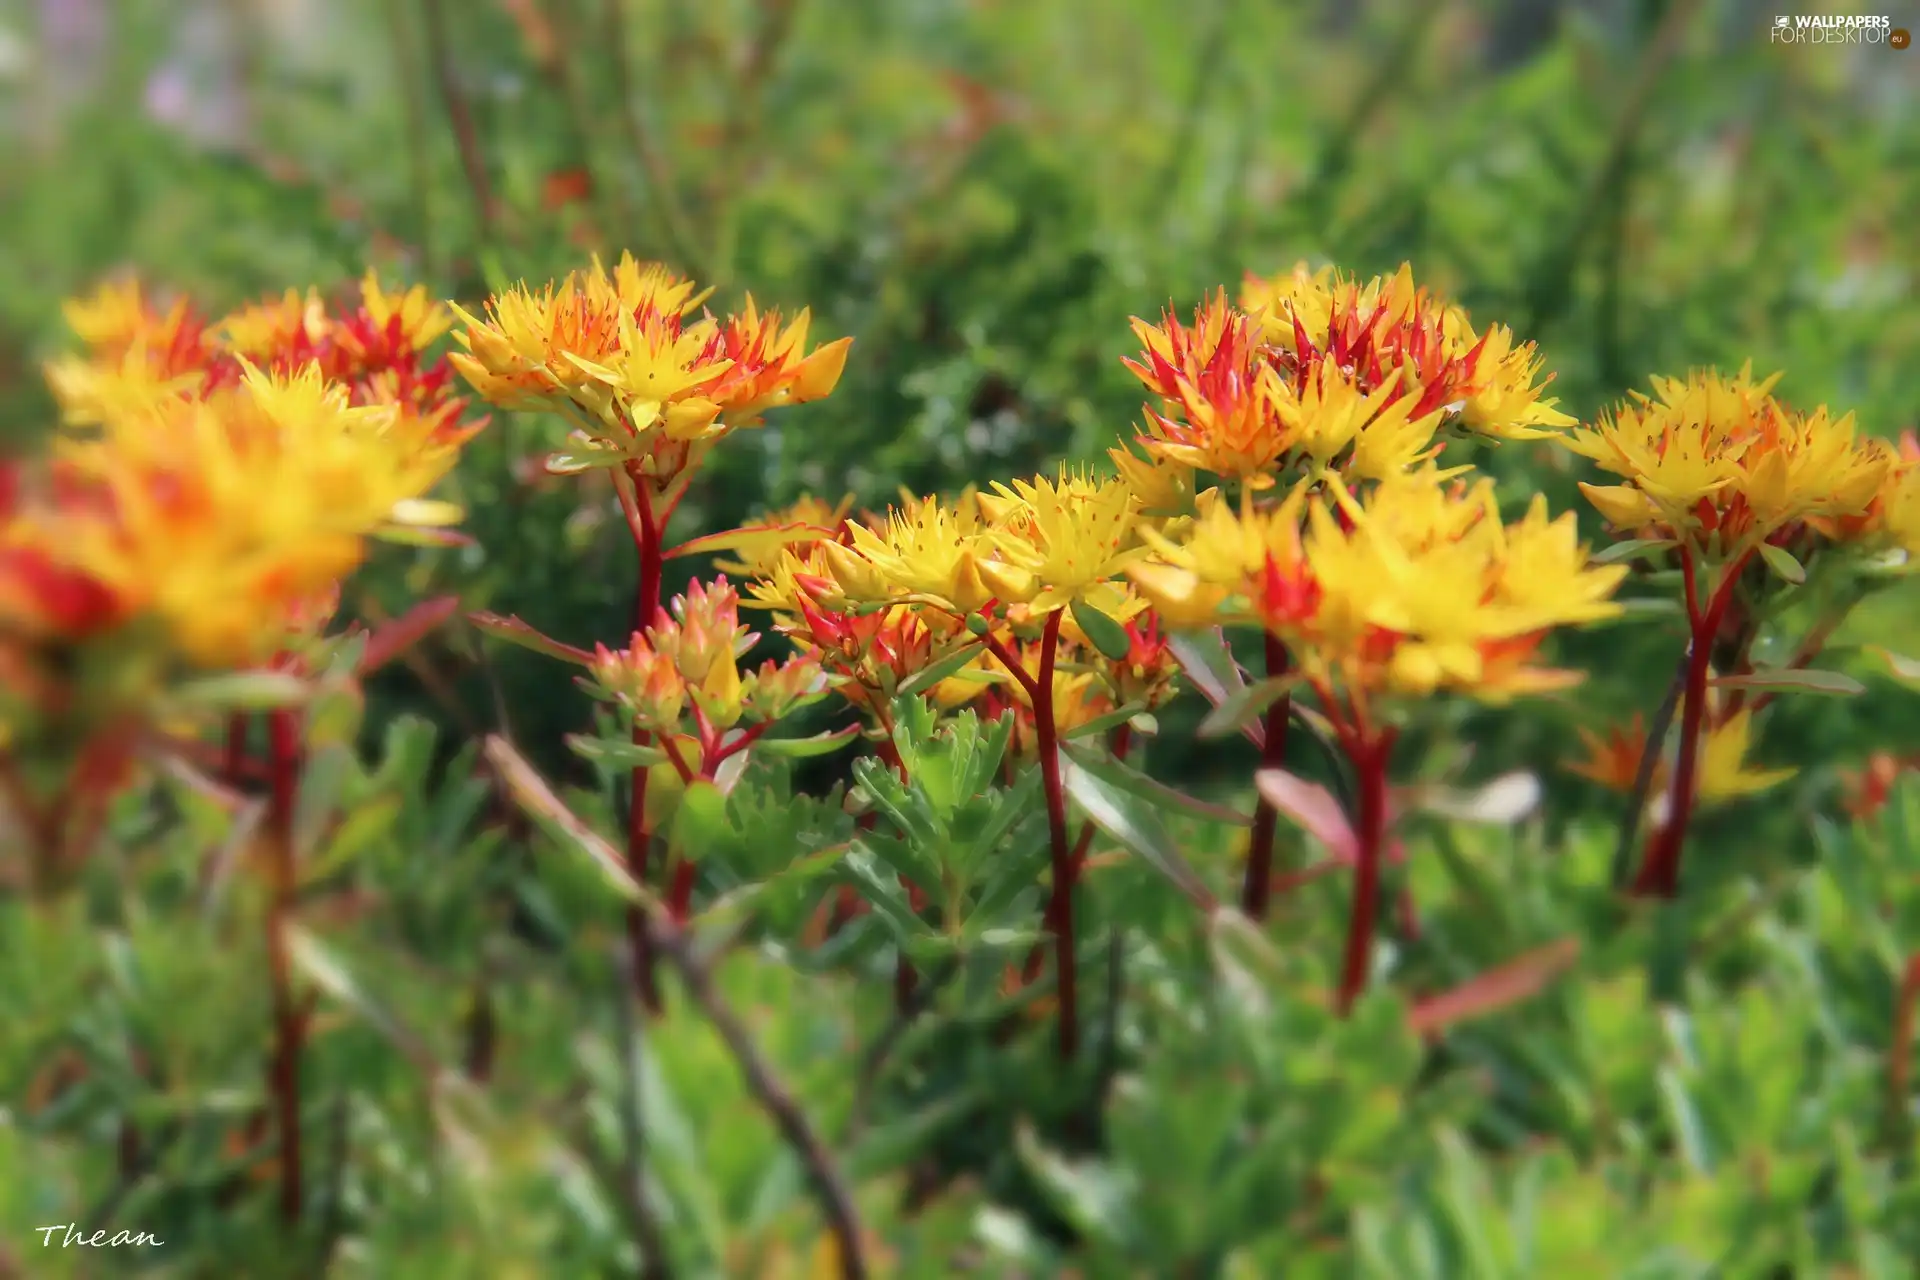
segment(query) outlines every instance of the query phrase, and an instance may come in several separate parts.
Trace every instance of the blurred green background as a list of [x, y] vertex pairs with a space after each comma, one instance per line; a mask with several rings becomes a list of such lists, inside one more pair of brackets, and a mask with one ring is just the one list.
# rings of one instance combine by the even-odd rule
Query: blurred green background
[[[1584, 418], [1652, 374], [1708, 363], [1785, 369], [1788, 397], [1857, 411], [1863, 428], [1890, 435], [1920, 420], [1919, 54], [1877, 46], [1783, 47], [1768, 39], [1774, 10], [1754, 3], [1366, 0], [384, 0], [16, 0], [0, 19], [7, 147], [0, 247], [0, 433], [29, 441], [51, 413], [37, 365], [64, 343], [60, 299], [124, 268], [219, 308], [267, 291], [347, 283], [370, 265], [473, 304], [497, 282], [559, 274], [594, 252], [662, 257], [739, 297], [814, 310], [817, 336], [856, 335], [848, 376], [834, 396], [730, 442], [686, 507], [684, 531], [720, 527], [805, 489], [869, 500], [1019, 474], [1062, 456], [1096, 457], [1137, 421], [1141, 391], [1117, 361], [1133, 348], [1127, 320], [1308, 258], [1370, 275], [1412, 260], [1418, 278], [1542, 344], [1562, 407]], [[364, 579], [363, 614], [447, 590], [580, 643], [618, 635], [633, 570], [609, 493], [528, 476], [552, 429], [537, 420], [495, 421], [455, 480], [478, 546], [464, 554], [392, 555]], [[424, 709], [462, 734], [507, 721], [530, 749], [553, 748], [581, 715], [562, 670], [447, 633], [379, 688], [371, 731], [399, 707]], [[1681, 642], [1676, 631], [1644, 621], [1571, 640], [1563, 657], [1597, 669], [1595, 689], [1517, 716], [1462, 712], [1442, 732], [1474, 741], [1485, 765], [1565, 758], [1573, 724], [1657, 702]], [[1762, 755], [1803, 766], [1803, 804], [1871, 745], [1920, 746], [1908, 705], [1898, 697], [1783, 704]], [[1550, 448], [1517, 446], [1480, 457], [1516, 504], [1544, 488], [1558, 507], [1578, 502], [1572, 463]], [[1894, 597], [1842, 638], [1900, 645], [1920, 614]], [[1194, 771], [1245, 782], [1235, 744], [1191, 758]], [[1572, 813], [1603, 799], [1562, 777], [1554, 802]], [[1783, 797], [1735, 826], [1798, 821]], [[1876, 0], [1901, 25], [1920, 25], [1908, 0]]]

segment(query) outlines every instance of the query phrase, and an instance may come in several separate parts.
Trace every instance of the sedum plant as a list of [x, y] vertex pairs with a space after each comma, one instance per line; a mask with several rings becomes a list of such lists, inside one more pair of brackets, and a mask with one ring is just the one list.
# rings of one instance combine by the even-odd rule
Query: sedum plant
[[[0, 738], [10, 1022], [0, 1161], [58, 1150], [57, 1186], [98, 1183], [213, 1256], [397, 1275], [427, 1233], [447, 1274], [842, 1275], [1521, 1275], [1619, 1265], [1645, 1275], [1846, 1267], [1878, 1275], [1911, 1244], [1909, 1052], [1920, 965], [1878, 925], [1849, 950], [1849, 918], [1893, 921], [1908, 794], [1891, 755], [1860, 784], [1854, 829], [1821, 826], [1824, 860], [1649, 913], [1616, 912], [1604, 855], [1651, 827], [1633, 895], [1673, 898], [1695, 809], [1770, 789], [1788, 774], [1747, 760], [1775, 693], [1856, 687], [1810, 664], [1859, 600], [1898, 581], [1915, 543], [1915, 453], [1776, 399], [1770, 382], [1699, 371], [1582, 425], [1548, 398], [1537, 349], [1397, 274], [1368, 281], [1302, 266], [1133, 327], [1143, 418], [1094, 465], [1071, 463], [870, 508], [808, 495], [731, 529], [681, 530], [683, 505], [730, 436], [835, 391], [852, 339], [810, 345], [810, 320], [744, 302], [728, 314], [675, 269], [625, 256], [464, 308], [364, 279], [356, 294], [289, 293], [208, 322], [129, 283], [72, 305], [79, 350], [46, 368], [63, 420], [43, 454], [0, 470]], [[381, 540], [458, 547], [459, 506], [433, 496], [481, 425], [454, 378], [499, 414], [554, 417], [569, 433], [544, 472], [610, 488], [635, 552], [632, 606], [615, 635], [555, 636], [448, 596], [372, 629], [344, 617], [342, 586]], [[1636, 584], [1679, 595], [1688, 645], [1667, 706], [1558, 763], [1630, 795], [1621, 830], [1547, 826], [1529, 773], [1474, 786], [1408, 749], [1458, 705], [1566, 698], [1581, 686], [1559, 635], [1648, 611]], [[575, 776], [543, 777], [505, 725], [458, 743], [404, 720], [366, 749], [363, 679], [464, 610], [474, 632], [568, 666], [580, 692]], [[1508, 505], [1475, 451], [1494, 446], [1589, 458], [1622, 482], [1585, 491], [1618, 538], [1597, 555], [1543, 496]], [[1222, 798], [1173, 788], [1156, 765], [1237, 735], [1258, 754]], [[1283, 817], [1325, 856], [1282, 866]], [[669, 560], [711, 561], [667, 599]], [[74, 1031], [58, 1012], [105, 982]], [[1186, 693], [1212, 704], [1188, 740]], [[60, 1213], [26, 1192], [8, 1215]]]

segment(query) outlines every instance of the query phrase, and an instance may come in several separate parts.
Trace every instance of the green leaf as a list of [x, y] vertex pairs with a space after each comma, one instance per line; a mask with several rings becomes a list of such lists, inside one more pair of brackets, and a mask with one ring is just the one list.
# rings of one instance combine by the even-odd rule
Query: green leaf
[[898, 696], [914, 695], [923, 692], [958, 672], [977, 656], [983, 646], [967, 644], [901, 682], [897, 691]]
[[839, 730], [824, 732], [804, 738], [790, 739], [761, 738], [754, 743], [751, 750], [768, 755], [786, 758], [807, 758], [828, 754], [839, 749], [859, 736], [861, 729], [859, 725], [851, 725]]
[[1063, 753], [1061, 764], [1065, 790], [1096, 826], [1161, 872], [1174, 886], [1203, 909], [1211, 910], [1215, 901], [1213, 894], [1187, 862], [1153, 810], [1121, 787], [1106, 781], [1082, 766], [1070, 755]]
[[[1189, 680], [1216, 708], [1245, 687], [1245, 680], [1227, 645], [1224, 632], [1217, 627], [1206, 631], [1174, 634], [1168, 640], [1168, 646]], [[1250, 720], [1241, 727], [1241, 733], [1259, 747], [1264, 740], [1264, 727], [1256, 720]]]
[[1059, 1211], [1077, 1230], [1112, 1249], [1121, 1249], [1131, 1255], [1136, 1253], [1136, 1234], [1143, 1220], [1135, 1203], [1137, 1187], [1126, 1166], [1116, 1169], [1090, 1159], [1071, 1160], [1043, 1146], [1029, 1125], [1023, 1124], [1016, 1132], [1016, 1147], [1022, 1162]]
[[1920, 689], [1920, 660], [1897, 654], [1882, 647], [1873, 646], [1867, 649], [1885, 664], [1896, 681], [1910, 688]]
[[516, 616], [504, 616], [484, 611], [468, 613], [468, 621], [483, 633], [544, 655], [581, 666], [590, 666], [593, 660], [593, 654], [547, 636]]
[[631, 877], [623, 857], [559, 799], [549, 786], [504, 737], [495, 734], [485, 739], [485, 755], [512, 802], [560, 841], [586, 856], [618, 895], [629, 901], [659, 907], [654, 895]]
[[295, 800], [292, 830], [294, 852], [297, 860], [304, 861], [310, 857], [323, 834], [338, 814], [356, 763], [354, 752], [344, 743], [335, 743], [309, 754], [303, 765]]
[[1061, 735], [1061, 742], [1069, 742], [1104, 734], [1108, 731], [1141, 719], [1152, 720], [1142, 712], [1143, 703], [1135, 702], [1079, 725]]
[[379, 541], [395, 545], [431, 548], [451, 548], [472, 546], [476, 544], [472, 537], [456, 530], [415, 526], [397, 523], [379, 526], [374, 532], [374, 537]]
[[613, 770], [627, 770], [635, 768], [650, 768], [665, 761], [667, 757], [660, 748], [637, 744], [627, 740], [605, 738], [582, 734], [572, 734], [564, 738], [565, 743], [575, 754], [588, 761], [605, 766]]
[[1219, 738], [1235, 732], [1243, 732], [1276, 702], [1289, 693], [1295, 682], [1293, 677], [1269, 677], [1242, 688], [1217, 705], [1201, 722], [1195, 734], [1202, 739]]
[[1125, 628], [1116, 620], [1084, 600], [1075, 599], [1069, 607], [1074, 621], [1102, 655], [1115, 662], [1124, 661], [1131, 651], [1132, 641]]
[[1251, 818], [1237, 809], [1204, 801], [1165, 784], [1120, 761], [1088, 749], [1065, 746], [1064, 752], [1075, 764], [1105, 782], [1160, 808], [1178, 810], [1209, 821], [1237, 826], [1251, 826]]
[[1612, 544], [1590, 557], [1590, 563], [1597, 565], [1606, 565], [1648, 557], [1678, 545], [1672, 539], [1632, 539]]
[[1592, 625], [1603, 626], [1612, 623], [1632, 622], [1650, 617], [1671, 617], [1683, 613], [1682, 603], [1672, 596], [1640, 596], [1617, 599], [1615, 603], [1620, 607], [1621, 613], [1613, 618], [1600, 620]]
[[290, 673], [261, 671], [233, 673], [201, 678], [178, 687], [173, 694], [174, 699], [197, 710], [224, 712], [252, 712], [286, 709], [304, 705], [313, 694], [313, 685]]
[[693, 538], [667, 551], [663, 558], [670, 559], [726, 551], [752, 550], [762, 553], [771, 552], [787, 546], [802, 544], [834, 537], [834, 530], [804, 522], [794, 522], [783, 525], [750, 525]]
[[1523, 770], [1502, 775], [1476, 789], [1463, 791], [1440, 787], [1412, 787], [1396, 795], [1396, 801], [1404, 810], [1425, 812], [1454, 821], [1507, 826], [1521, 821], [1539, 806], [1543, 790], [1536, 775]]
[[1762, 543], [1759, 548], [1760, 554], [1773, 574], [1789, 584], [1797, 585], [1804, 584], [1807, 576], [1804, 566], [1788, 551], [1771, 543]]
[[1717, 687], [1811, 693], [1832, 696], [1853, 696], [1865, 692], [1865, 686], [1855, 679], [1840, 672], [1797, 668], [1759, 671], [1748, 674], [1717, 677], [1711, 682]]
[[729, 832], [726, 795], [715, 782], [697, 778], [685, 788], [674, 816], [669, 848], [673, 855], [697, 862], [709, 851], [721, 845]]
[[430, 1076], [437, 1076], [440, 1071], [425, 1040], [402, 1023], [387, 1009], [370, 997], [362, 986], [332, 952], [309, 933], [296, 926], [289, 929], [288, 948], [292, 963], [312, 982], [380, 1032], [418, 1069]]
[[549, 474], [557, 476], [577, 475], [591, 470], [608, 469], [620, 466], [628, 459], [620, 452], [611, 450], [558, 451], [547, 458], [545, 468]]

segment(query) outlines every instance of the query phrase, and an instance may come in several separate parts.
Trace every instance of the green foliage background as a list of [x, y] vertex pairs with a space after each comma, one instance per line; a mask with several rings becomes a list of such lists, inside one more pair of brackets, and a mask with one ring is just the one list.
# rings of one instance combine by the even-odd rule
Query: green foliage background
[[[496, 283], [559, 274], [593, 251], [668, 258], [737, 297], [813, 310], [817, 335], [857, 338], [839, 391], [727, 443], [685, 508], [683, 532], [722, 528], [805, 489], [877, 502], [1098, 455], [1138, 419], [1127, 320], [1308, 258], [1369, 275], [1412, 261], [1418, 278], [1542, 344], [1562, 407], [1584, 418], [1655, 374], [1710, 363], [1785, 369], [1789, 398], [1854, 410], [1867, 431], [1920, 426], [1920, 78], [1912, 51], [1773, 46], [1769, 10], [1730, 1], [1271, 4], [1262, 0], [475, 0], [123, 3], [0, 9], [7, 187], [0, 210], [0, 431], [26, 442], [50, 417], [37, 362], [63, 346], [60, 299], [122, 268], [221, 308], [267, 291], [348, 283], [370, 264], [472, 305]], [[1909, 1131], [1875, 1138], [1898, 930], [1851, 936], [1853, 913], [1910, 912], [1905, 838], [1811, 826], [1843, 767], [1875, 748], [1920, 748], [1911, 702], [1903, 696], [1783, 702], [1759, 756], [1801, 776], [1701, 830], [1694, 855], [1724, 888], [1701, 913], [1750, 912], [1665, 1016], [1636, 994], [1649, 924], [1590, 951], [1583, 984], [1425, 1054], [1380, 1000], [1341, 1026], [1300, 993], [1325, 981], [1317, 960], [1232, 957], [1272, 999], [1243, 1004], [1197, 976], [1212, 939], [1130, 881], [1100, 911], [1153, 934], [1127, 1053], [1150, 1041], [1112, 1133], [1071, 1158], [1049, 1147], [1042, 1049], [991, 1049], [980, 1008], [932, 1026], [885, 1140], [986, 1190], [884, 1226], [906, 1274], [935, 1274], [963, 1253], [994, 1274], [1054, 1275], [1070, 1237], [1085, 1275], [1621, 1276], [1895, 1274], [1912, 1229]], [[494, 1087], [494, 1123], [392, 1100], [403, 1065], [360, 1023], [323, 1047], [321, 1069], [378, 1100], [337, 1104], [359, 1162], [341, 1212], [360, 1226], [353, 1275], [615, 1274], [630, 1256], [601, 1181], [508, 1122], [567, 1075], [610, 1089], [620, 1037], [569, 999], [603, 972], [505, 953], [490, 920], [539, 937], [597, 937], [609, 924], [590, 887], [487, 853], [514, 846], [463, 789], [478, 735], [503, 727], [552, 773], [585, 715], [563, 669], [448, 630], [377, 687], [337, 800], [403, 824], [357, 836], [398, 925], [342, 925], [335, 940], [369, 981], [346, 1001], [432, 1030], [433, 1052], [456, 1056], [478, 991], [520, 1047]], [[1416, 868], [1437, 908], [1407, 980], [1429, 991], [1597, 921], [1611, 803], [1557, 773], [1575, 726], [1657, 703], [1682, 640], [1639, 622], [1568, 640], [1563, 657], [1596, 673], [1578, 698], [1496, 715], [1459, 712], [1410, 755], [1474, 746], [1476, 775], [1521, 763], [1544, 770], [1554, 830], [1471, 838]], [[387, 557], [362, 579], [364, 615], [445, 591], [581, 644], [621, 633], [632, 558], [609, 493], [525, 476], [551, 427], [503, 417], [471, 447], [454, 484], [475, 550]], [[144, 933], [136, 915], [105, 962], [72, 954], [58, 919], [8, 924], [10, 1090], [59, 1043], [102, 1063], [154, 1003], [216, 1039], [248, 1034], [228, 1009], [230, 956]], [[772, 1261], [722, 1261], [723, 1243], [806, 1219], [772, 1136], [727, 1119], [746, 1104], [711, 1037], [683, 1017], [644, 1059], [667, 1119], [659, 1174], [689, 1217], [673, 1224], [690, 1274], [775, 1274]], [[845, 1048], [877, 1035], [885, 1009], [817, 995], [846, 976], [805, 973], [744, 951], [722, 975], [828, 1124], [845, 1119]], [[44, 1139], [0, 1125], [7, 1251], [106, 1184], [86, 1146], [135, 1087], [110, 1071]], [[211, 1218], [183, 1183], [139, 1203], [217, 1256], [280, 1275], [271, 1226]], [[1512, 502], [1579, 503], [1565, 455], [1515, 446], [1479, 458]], [[466, 1199], [421, 1189], [420, 1141], [466, 1133], [491, 1170]], [[1238, 742], [1156, 762], [1156, 769], [1244, 799], [1250, 763]], [[1910, 594], [1863, 613], [1839, 645], [1904, 644], [1918, 617]], [[1286, 927], [1330, 965], [1342, 891], [1299, 901]], [[178, 899], [190, 873], [177, 840], [115, 890]], [[177, 1078], [217, 1092], [234, 1043], [177, 1046]], [[1159, 1179], [1209, 1186], [1209, 1200], [1153, 1200]], [[553, 179], [580, 172], [591, 194], [554, 208]], [[1763, 1193], [1738, 1176], [1758, 1151], [1777, 1173]], [[189, 1089], [138, 1100], [160, 1117]], [[982, 1119], [978, 1096], [1018, 1100]]]

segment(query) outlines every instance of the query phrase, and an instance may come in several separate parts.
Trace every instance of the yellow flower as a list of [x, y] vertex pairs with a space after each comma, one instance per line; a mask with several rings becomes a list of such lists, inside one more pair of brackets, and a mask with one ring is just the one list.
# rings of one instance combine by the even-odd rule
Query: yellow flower
[[718, 351], [729, 362], [727, 376], [712, 390], [731, 426], [750, 426], [767, 408], [811, 402], [829, 395], [841, 377], [852, 341], [850, 337], [838, 339], [811, 352], [805, 351], [811, 316], [805, 309], [783, 331], [778, 310], [760, 312], [749, 294], [742, 313], [728, 318], [718, 331]]
[[[375, 272], [370, 269], [360, 284], [361, 306], [373, 331], [382, 335], [391, 334], [398, 342], [415, 351], [423, 350], [442, 337], [453, 327], [453, 316], [447, 307], [430, 295], [424, 285], [417, 284], [401, 292], [390, 292], [382, 287]], [[624, 270], [632, 260], [624, 258], [621, 266]]]
[[480, 395], [504, 409], [525, 408], [583, 386], [590, 379], [576, 361], [600, 365], [621, 353], [622, 323], [640, 314], [677, 321], [698, 307], [707, 294], [696, 294], [694, 283], [657, 264], [642, 264], [625, 254], [610, 276], [596, 257], [587, 270], [575, 272], [537, 293], [520, 284], [488, 300], [483, 321], [456, 306], [451, 309], [467, 327], [454, 338], [466, 350], [449, 357]]
[[643, 266], [627, 257], [610, 277], [598, 262], [537, 294], [520, 285], [488, 301], [486, 322], [455, 308], [467, 328], [455, 338], [466, 349], [449, 359], [481, 395], [504, 408], [550, 407], [568, 413], [594, 449], [620, 451], [631, 475], [648, 477], [670, 506], [713, 442], [735, 428], [757, 425], [766, 408], [818, 399], [831, 392], [840, 378], [851, 339], [806, 351], [810, 317], [805, 311], [785, 326], [778, 311], [761, 312], [749, 296], [743, 312], [719, 322], [712, 317], [688, 318], [706, 295], [693, 293], [693, 284], [659, 266]]
[[316, 355], [315, 346], [328, 336], [333, 324], [317, 290], [309, 289], [305, 295], [291, 288], [281, 297], [243, 306], [222, 320], [214, 332], [228, 352], [256, 363], [268, 363], [278, 356], [297, 352], [310, 360]]
[[58, 460], [102, 489], [108, 516], [80, 515], [66, 521], [71, 563], [129, 602], [129, 611], [159, 618], [189, 660], [208, 667], [245, 667], [269, 657], [363, 555], [365, 538], [397, 522], [454, 514], [417, 500], [442, 468], [419, 465], [389, 432], [391, 409], [350, 407], [344, 389], [327, 384], [312, 367], [289, 377], [248, 370], [239, 386], [201, 400], [171, 399], [108, 421], [98, 437], [61, 439], [55, 447]]
[[1131, 325], [1145, 349], [1140, 360], [1124, 360], [1124, 365], [1163, 401], [1166, 413], [1148, 409], [1151, 434], [1140, 439], [1150, 454], [1259, 488], [1271, 486], [1274, 473], [1291, 444], [1264, 388], [1273, 375], [1261, 351], [1256, 324], [1228, 303], [1223, 291], [1199, 307], [1189, 328], [1169, 310], [1157, 328], [1136, 317]]
[[1136, 495], [1140, 520], [1164, 528], [1167, 522], [1193, 515], [1198, 505], [1194, 467], [1174, 458], [1150, 452], [1144, 460], [1124, 445], [1108, 449], [1108, 456], [1120, 477]]
[[1184, 546], [1147, 534], [1159, 557], [1129, 570], [1135, 584], [1171, 626], [1255, 620], [1286, 643], [1307, 676], [1344, 689], [1360, 705], [1372, 694], [1421, 695], [1452, 688], [1490, 701], [1563, 685], [1577, 677], [1530, 665], [1551, 628], [1605, 618], [1619, 611], [1608, 599], [1626, 572], [1624, 567], [1590, 567], [1569, 515], [1550, 520], [1541, 499], [1514, 525], [1502, 525], [1489, 480], [1473, 486], [1440, 483], [1437, 472], [1426, 471], [1384, 480], [1362, 501], [1339, 485], [1308, 500], [1304, 487], [1273, 511], [1213, 509], [1198, 521]]
[[851, 548], [832, 543], [818, 543], [827, 569], [847, 600], [857, 604], [911, 601], [928, 603], [958, 614], [971, 614], [986, 604], [994, 594], [980, 578], [981, 560], [989, 553], [978, 503], [968, 502], [950, 508], [931, 496], [890, 512], [881, 530], [857, 524], [850, 526]]
[[1063, 469], [1057, 481], [1043, 477], [994, 486], [999, 499], [1010, 505], [986, 539], [999, 558], [981, 565], [981, 573], [1003, 601], [1024, 603], [1040, 614], [1061, 609], [1111, 580], [1148, 550], [1134, 538], [1137, 497], [1123, 480], [1101, 481]]
[[1465, 311], [1415, 287], [1410, 265], [1404, 263], [1394, 276], [1361, 281], [1339, 276], [1330, 269], [1311, 272], [1304, 263], [1271, 279], [1250, 276], [1242, 289], [1242, 305], [1262, 328], [1262, 340], [1282, 355], [1277, 366], [1298, 386], [1318, 367], [1330, 363], [1367, 396], [1398, 381], [1401, 393], [1412, 398], [1405, 416], [1416, 422], [1437, 411], [1457, 415], [1461, 426], [1481, 435], [1502, 440], [1538, 439], [1575, 422], [1541, 395], [1551, 378], [1537, 382], [1541, 361], [1532, 343], [1515, 345], [1511, 331], [1497, 325], [1477, 335]]
[[588, 378], [570, 388], [573, 397], [609, 427], [606, 439], [623, 446], [641, 440], [657, 427], [673, 442], [688, 443], [717, 434], [723, 429], [715, 424], [722, 406], [707, 393], [730, 365], [718, 351], [714, 326], [708, 321], [683, 328], [678, 316], [645, 313], [621, 315], [617, 321], [617, 349], [598, 361], [568, 351], [562, 357]]
[[[1719, 803], [1767, 790], [1795, 776], [1796, 769], [1751, 769], [1744, 763], [1751, 746], [1751, 709], [1744, 709], [1731, 716], [1710, 718], [1700, 749], [1697, 800], [1701, 803]], [[1581, 727], [1577, 731], [1587, 751], [1586, 757], [1567, 766], [1568, 771], [1588, 778], [1615, 792], [1631, 793], [1647, 746], [1646, 732], [1638, 714], [1626, 727], [1609, 729], [1604, 737]], [[1671, 769], [1667, 759], [1656, 760], [1649, 790], [1650, 802], [1657, 808], [1670, 785]]]
[[1857, 438], [1851, 414], [1834, 420], [1823, 405], [1807, 415], [1791, 409], [1769, 394], [1779, 374], [1755, 384], [1748, 366], [1731, 378], [1710, 370], [1693, 372], [1686, 380], [1655, 378], [1653, 397], [1638, 393], [1591, 428], [1569, 433], [1565, 446], [1627, 480], [1626, 486], [1584, 487], [1589, 499], [1615, 526], [1636, 531], [1651, 529], [1728, 556], [1752, 547], [1791, 523], [1812, 520], [1828, 529], [1867, 514], [1892, 469], [1892, 454], [1881, 442]]
[[1749, 769], [1744, 762], [1751, 745], [1751, 709], [1718, 721], [1708, 732], [1702, 750], [1698, 799], [1709, 803], [1733, 799], [1767, 790], [1795, 776], [1796, 769]]
[[137, 280], [104, 284], [91, 296], [67, 301], [62, 308], [69, 325], [89, 350], [83, 355], [61, 357], [46, 365], [46, 377], [67, 425], [94, 425], [110, 414], [137, 410], [162, 398], [196, 392], [208, 381], [212, 345], [204, 325], [184, 298], [159, 311], [146, 297]]
[[784, 507], [769, 512], [714, 541], [716, 548], [732, 552], [738, 560], [714, 559], [714, 568], [748, 577], [768, 577], [778, 572], [784, 561], [783, 553], [791, 546], [839, 536], [854, 500], [851, 493], [832, 506], [808, 493]]
[[1342, 455], [1350, 455], [1339, 471], [1355, 480], [1375, 480], [1399, 475], [1434, 457], [1442, 447], [1433, 440], [1444, 415], [1439, 407], [1415, 418], [1416, 398], [1404, 394], [1399, 373], [1370, 391], [1363, 390], [1338, 367], [1322, 361], [1304, 376], [1299, 387], [1274, 378], [1267, 388], [1277, 415], [1298, 448], [1320, 468], [1331, 468]]
[[1223, 503], [1212, 504], [1196, 519], [1184, 539], [1176, 540], [1149, 528], [1140, 534], [1155, 555], [1126, 567], [1129, 580], [1168, 625], [1182, 629], [1255, 620], [1253, 601], [1261, 596], [1268, 564], [1276, 564], [1282, 573], [1299, 566], [1304, 555], [1299, 529], [1305, 489], [1297, 489], [1283, 505], [1261, 511], [1244, 497], [1239, 513]]

